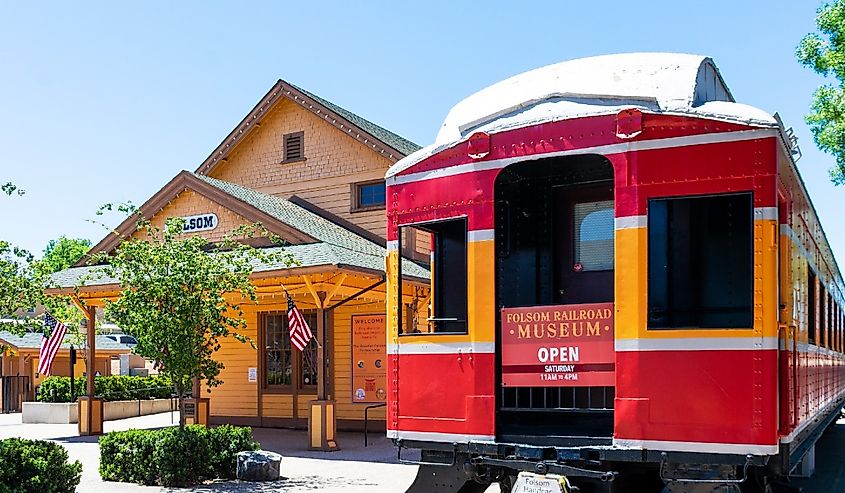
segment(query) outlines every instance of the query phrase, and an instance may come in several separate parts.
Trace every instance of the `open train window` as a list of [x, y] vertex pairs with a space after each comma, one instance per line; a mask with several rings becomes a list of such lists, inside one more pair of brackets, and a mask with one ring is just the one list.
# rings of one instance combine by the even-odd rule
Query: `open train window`
[[648, 327], [655, 329], [684, 328], [751, 328], [753, 323], [753, 206], [751, 193], [650, 200], [648, 206]]
[[827, 315], [828, 299], [827, 292], [823, 284], [820, 283], [819, 290], [819, 318], [818, 345], [821, 347], [828, 347], [827, 326]]
[[400, 227], [399, 244], [400, 252], [404, 251], [402, 243], [411, 241], [416, 242], [427, 241], [431, 251], [429, 269], [431, 274], [429, 286], [416, 290], [412, 293], [400, 293], [404, 308], [400, 314], [400, 334], [438, 333], [465, 333], [467, 329], [467, 223], [466, 218], [453, 219]]
[[807, 308], [808, 314], [807, 321], [808, 319], [808, 340], [809, 344], [816, 344], [816, 312], [817, 308], [816, 295], [816, 275], [808, 266], [808, 282], [807, 286], [808, 298]]

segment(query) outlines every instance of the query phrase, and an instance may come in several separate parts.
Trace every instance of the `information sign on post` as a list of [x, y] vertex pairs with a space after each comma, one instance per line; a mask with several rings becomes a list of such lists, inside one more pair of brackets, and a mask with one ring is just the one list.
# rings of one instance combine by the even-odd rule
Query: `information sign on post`
[[358, 403], [378, 403], [385, 402], [387, 397], [386, 322], [386, 317], [383, 313], [378, 315], [356, 315], [352, 317], [352, 401]]
[[502, 345], [502, 385], [516, 387], [552, 387], [613, 386], [615, 381], [614, 318], [614, 303], [585, 304], [507, 308], [501, 309]]

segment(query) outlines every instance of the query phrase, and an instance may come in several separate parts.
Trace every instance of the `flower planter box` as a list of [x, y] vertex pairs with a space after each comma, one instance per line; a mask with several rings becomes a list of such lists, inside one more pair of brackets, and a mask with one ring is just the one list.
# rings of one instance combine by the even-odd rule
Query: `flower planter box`
[[[23, 423], [71, 424], [78, 423], [78, 403], [60, 403], [24, 402], [22, 419]], [[119, 401], [103, 402], [104, 421], [113, 420], [171, 411], [171, 399], [150, 399], [148, 400]]]

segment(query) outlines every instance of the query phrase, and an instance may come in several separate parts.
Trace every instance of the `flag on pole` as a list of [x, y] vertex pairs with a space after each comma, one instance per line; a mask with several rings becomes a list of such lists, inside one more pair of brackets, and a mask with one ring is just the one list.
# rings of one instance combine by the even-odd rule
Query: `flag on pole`
[[39, 357], [38, 373], [45, 376], [50, 374], [52, 363], [60, 347], [67, 330], [66, 326], [48, 313], [45, 313], [44, 324], [45, 328], [49, 330], [49, 338], [42, 335]]
[[313, 337], [312, 332], [306, 321], [296, 306], [290, 295], [287, 295], [288, 309], [288, 321], [290, 338], [292, 345], [303, 352], [309, 342]]

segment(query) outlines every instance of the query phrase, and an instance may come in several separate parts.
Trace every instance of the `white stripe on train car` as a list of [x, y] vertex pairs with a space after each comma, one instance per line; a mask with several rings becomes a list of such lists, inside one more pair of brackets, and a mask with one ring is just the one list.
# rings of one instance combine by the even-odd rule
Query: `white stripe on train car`
[[614, 219], [615, 230], [629, 229], [640, 228], [647, 228], [647, 215], [633, 215], [635, 216], [618, 217]]
[[[389, 344], [387, 348], [389, 354], [410, 355], [441, 354], [468, 354], [472, 353], [483, 354], [490, 354], [495, 353], [495, 342], [452, 342], [450, 343], [411, 343]], [[406, 337], [412, 338], [416, 336], [411, 335]]]
[[615, 344], [615, 350], [619, 352], [654, 351], [699, 351], [708, 350], [712, 351], [729, 350], [775, 350], [779, 348], [779, 337], [715, 337], [713, 338], [689, 338], [635, 339], [616, 339]]
[[476, 442], [495, 442], [495, 435], [473, 435], [448, 433], [430, 432], [387, 430], [387, 437], [393, 439], [399, 439], [442, 442], [461, 442], [463, 443], [471, 441]]
[[753, 214], [754, 216], [754, 220], [778, 220], [778, 207], [756, 207]]
[[483, 229], [481, 230], [476, 230], [468, 231], [467, 235], [469, 242], [476, 242], [493, 240], [495, 237], [495, 229]]
[[777, 137], [779, 130], [767, 128], [759, 129], [705, 134], [627, 142], [523, 156], [518, 156], [494, 160], [469, 163], [404, 175], [394, 175], [386, 179], [387, 186], [417, 182], [472, 172], [500, 169], [517, 162], [540, 158], [558, 157], [572, 155], [595, 154], [607, 155], [633, 151], [653, 150], [709, 144], [735, 142], [773, 137]]
[[628, 449], [642, 449], [668, 451], [705, 453], [755, 455], [772, 455], [778, 453], [780, 447], [776, 444], [772, 445], [750, 444], [716, 443], [651, 440], [621, 439], [613, 439], [614, 447]]

